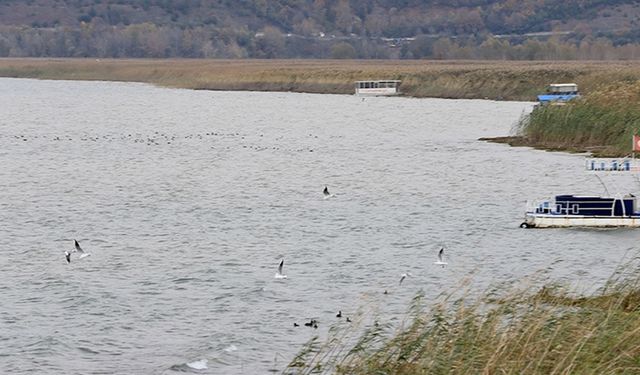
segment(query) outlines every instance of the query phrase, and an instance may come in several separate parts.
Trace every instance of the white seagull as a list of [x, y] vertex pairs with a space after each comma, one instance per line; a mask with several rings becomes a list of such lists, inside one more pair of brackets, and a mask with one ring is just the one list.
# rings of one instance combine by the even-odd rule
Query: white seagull
[[284, 259], [282, 259], [279, 265], [278, 270], [275, 275], [275, 278], [278, 279], [286, 279], [287, 277], [287, 276], [283, 274], [283, 271]]
[[400, 277], [399, 285], [401, 285], [405, 278], [408, 277], [412, 277], [412, 274], [408, 272], [406, 273], [401, 274], [401, 279]]
[[84, 251], [80, 246], [77, 240], [74, 239], [74, 242], [75, 248], [74, 252], [79, 252], [80, 254], [79, 259], [85, 258], [86, 257], [90, 255], [90, 254]]
[[440, 265], [444, 268], [448, 263], [444, 261], [444, 248], [441, 248], [438, 254], [438, 261], [434, 262], [434, 264], [439, 265]]

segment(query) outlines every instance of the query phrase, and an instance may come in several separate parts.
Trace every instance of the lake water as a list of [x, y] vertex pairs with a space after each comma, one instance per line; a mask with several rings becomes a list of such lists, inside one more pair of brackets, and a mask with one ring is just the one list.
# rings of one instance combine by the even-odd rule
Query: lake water
[[[520, 230], [526, 200], [564, 193], [603, 193], [599, 181], [584, 171], [582, 156], [533, 150], [477, 141], [479, 137], [505, 135], [532, 103], [396, 98], [361, 98], [350, 96], [244, 92], [216, 92], [164, 89], [141, 84], [0, 79], [0, 299], [0, 374], [169, 374], [192, 370], [185, 363], [206, 359], [209, 367], [195, 373], [256, 374], [282, 370], [306, 341], [337, 323], [336, 311], [354, 317], [359, 308], [376, 310], [375, 319], [392, 323], [401, 320], [417, 291], [423, 290], [429, 302], [471, 275], [471, 290], [512, 283], [542, 270], [547, 279], [590, 291], [600, 286], [635, 248], [640, 232], [631, 230]], [[92, 256], [66, 263], [63, 251], [73, 249], [73, 238]], [[433, 265], [439, 246], [446, 246], [448, 268]], [[282, 257], [288, 280], [273, 278]], [[620, 189], [638, 191], [638, 184], [622, 179]], [[313, 317], [320, 322], [317, 330], [301, 325]], [[326, 184], [335, 197], [324, 200], [322, 190]], [[413, 274], [398, 286], [401, 273]]]

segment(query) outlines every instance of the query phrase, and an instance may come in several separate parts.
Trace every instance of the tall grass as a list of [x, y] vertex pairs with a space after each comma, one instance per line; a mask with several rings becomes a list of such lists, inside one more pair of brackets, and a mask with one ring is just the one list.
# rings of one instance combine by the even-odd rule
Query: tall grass
[[341, 327], [324, 345], [313, 340], [286, 369], [285, 374], [335, 373], [340, 374], [640, 374], [640, 280], [637, 267], [617, 274], [598, 292], [592, 295], [580, 297], [565, 288], [557, 286], [546, 286], [539, 289], [523, 286], [513, 289], [505, 295], [496, 295], [496, 291], [489, 291], [474, 299], [465, 293], [453, 299], [451, 295], [426, 309], [423, 296], [417, 296], [410, 309], [408, 323], [390, 336], [379, 326], [371, 325], [356, 342], [344, 339], [346, 330], [354, 332], [359, 329]]
[[581, 151], [592, 151], [597, 154], [611, 156], [623, 156], [631, 153], [631, 147], [632, 135], [640, 131], [640, 81], [611, 84], [601, 87], [588, 94], [581, 99], [573, 101], [564, 106], [545, 106], [537, 108], [531, 113], [528, 123], [523, 128], [523, 134], [530, 144], [548, 148], [567, 149]]

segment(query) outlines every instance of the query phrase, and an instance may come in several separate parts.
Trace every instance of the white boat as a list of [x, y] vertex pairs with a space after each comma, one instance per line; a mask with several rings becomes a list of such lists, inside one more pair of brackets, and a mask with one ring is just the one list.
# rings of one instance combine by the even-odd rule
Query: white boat
[[388, 96], [399, 95], [398, 87], [401, 81], [397, 80], [378, 80], [374, 81], [357, 81], [355, 84], [355, 94], [359, 96]]
[[520, 226], [524, 228], [552, 228], [575, 227], [597, 227], [601, 228], [614, 227], [640, 227], [640, 214], [637, 210], [637, 201], [635, 196], [630, 194], [620, 198], [589, 196], [559, 195], [551, 200], [546, 200], [533, 204], [526, 210], [524, 222]]

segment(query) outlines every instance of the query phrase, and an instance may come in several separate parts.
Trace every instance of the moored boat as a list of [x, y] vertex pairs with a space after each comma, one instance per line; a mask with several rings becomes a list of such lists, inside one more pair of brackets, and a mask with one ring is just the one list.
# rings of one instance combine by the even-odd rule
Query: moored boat
[[520, 226], [524, 228], [551, 228], [574, 227], [640, 227], [640, 214], [638, 210], [636, 196], [630, 194], [620, 198], [591, 196], [559, 195], [551, 200], [546, 200], [533, 204], [526, 210], [524, 222]]

